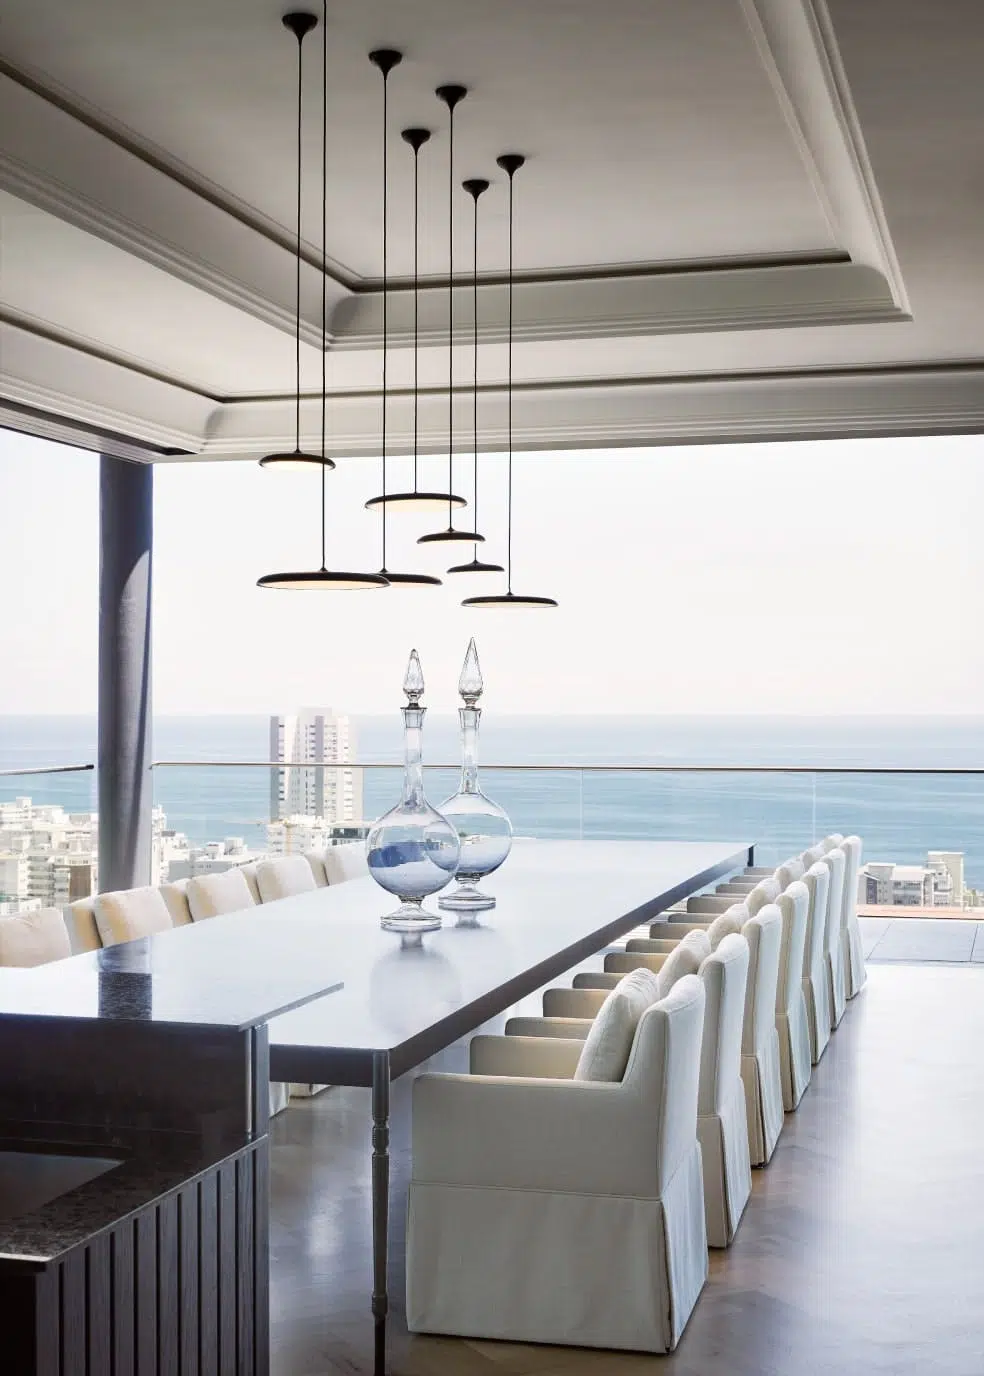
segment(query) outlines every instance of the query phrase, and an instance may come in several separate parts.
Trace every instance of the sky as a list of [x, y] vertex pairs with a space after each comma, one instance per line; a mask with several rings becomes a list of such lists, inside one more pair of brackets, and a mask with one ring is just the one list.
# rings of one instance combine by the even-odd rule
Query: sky
[[[359, 715], [396, 711], [408, 652], [419, 650], [427, 684], [425, 703], [441, 714], [456, 708], [456, 682], [469, 637], [475, 635], [486, 681], [485, 707], [506, 714], [974, 714], [984, 709], [984, 641], [979, 632], [980, 589], [984, 584], [984, 438], [974, 436], [516, 455], [513, 591], [556, 597], [558, 611], [468, 612], [461, 597], [502, 588], [498, 575], [446, 579], [443, 588], [325, 594], [264, 591], [254, 585], [262, 573], [320, 564], [320, 482], [316, 476], [275, 474], [250, 463], [164, 463], [155, 470], [154, 697], [157, 714], [267, 713], [320, 704]], [[0, 713], [90, 714], [97, 704], [98, 456], [0, 430]], [[351, 458], [328, 476], [329, 566], [375, 570], [380, 564], [380, 518], [362, 507], [378, 488], [378, 463]], [[443, 520], [393, 514], [390, 518], [390, 567], [439, 573], [453, 560], [414, 541]], [[487, 535], [486, 553], [502, 560], [505, 544], [505, 459], [482, 458], [479, 525]], [[441, 486], [446, 469], [438, 459], [421, 459], [421, 484]], [[460, 485], [467, 488], [469, 464], [462, 460]]]

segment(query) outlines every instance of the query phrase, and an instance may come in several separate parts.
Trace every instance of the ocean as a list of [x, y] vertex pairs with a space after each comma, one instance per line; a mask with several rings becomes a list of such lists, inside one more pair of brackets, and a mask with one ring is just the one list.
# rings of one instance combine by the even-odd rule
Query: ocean
[[[864, 838], [864, 858], [923, 864], [930, 849], [965, 852], [967, 885], [984, 889], [984, 775], [937, 774], [864, 775], [865, 768], [888, 767], [906, 770], [984, 769], [984, 717], [890, 718], [506, 717], [488, 714], [482, 724], [483, 787], [507, 809], [517, 833], [545, 837], [753, 839], [764, 864], [828, 831], [856, 832]], [[269, 810], [269, 770], [216, 765], [210, 768], [162, 765], [155, 770], [155, 800], [165, 809], [169, 825], [199, 843], [235, 835], [261, 846]], [[157, 760], [216, 761], [263, 760], [267, 752], [267, 717], [159, 717], [155, 723], [154, 755]], [[0, 769], [89, 762], [95, 760], [95, 720], [90, 718], [0, 716]], [[24, 795], [77, 810], [95, 810], [95, 774], [0, 777], [0, 800]], [[619, 774], [618, 766], [633, 764], [845, 767], [854, 772], [839, 776], [774, 774]], [[357, 719], [360, 759], [368, 763], [396, 761], [401, 753], [401, 723], [397, 714]], [[451, 764], [459, 755], [455, 718], [434, 716], [425, 725], [425, 760]], [[399, 796], [400, 770], [396, 768], [366, 772], [364, 798], [367, 818], [385, 811]], [[454, 768], [428, 770], [428, 796], [437, 805], [458, 786]], [[551, 773], [557, 765], [608, 765], [607, 772]], [[538, 765], [536, 773], [514, 773], [489, 767], [493, 763]]]

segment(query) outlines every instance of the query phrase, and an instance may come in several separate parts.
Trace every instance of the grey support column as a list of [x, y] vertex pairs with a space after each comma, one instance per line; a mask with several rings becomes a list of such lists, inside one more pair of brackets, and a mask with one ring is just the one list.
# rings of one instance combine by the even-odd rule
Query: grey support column
[[153, 466], [101, 456], [100, 497], [99, 682], [98, 727], [99, 890], [103, 892], [151, 883], [152, 778], [151, 773], [151, 612], [153, 520]]

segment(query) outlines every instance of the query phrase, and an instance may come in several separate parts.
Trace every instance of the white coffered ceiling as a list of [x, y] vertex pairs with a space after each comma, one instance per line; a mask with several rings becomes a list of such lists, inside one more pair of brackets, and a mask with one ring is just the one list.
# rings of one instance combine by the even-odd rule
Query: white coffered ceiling
[[[434, 128], [422, 166], [421, 428], [424, 449], [447, 447], [447, 115], [432, 94], [441, 81], [460, 80], [471, 92], [456, 116], [457, 175], [492, 175], [495, 185], [482, 203], [482, 443], [493, 448], [504, 438], [505, 188], [494, 157], [514, 148], [530, 156], [517, 181], [517, 443], [540, 448], [797, 435], [976, 429], [984, 422], [984, 292], [975, 267], [983, 196], [978, 154], [984, 17], [975, 3], [887, 0], [561, 0], [538, 6], [524, 0], [328, 0], [328, 289], [333, 448], [341, 453], [378, 453], [381, 306], [380, 81], [365, 54], [384, 43], [407, 54], [391, 79], [391, 272], [402, 288], [410, 270], [410, 156], [397, 131], [410, 122]], [[293, 43], [272, 0], [180, 0], [152, 9], [112, 0], [4, 0], [0, 35], [0, 420], [55, 434], [68, 421], [118, 453], [251, 457], [293, 441]], [[305, 260], [302, 287], [304, 428], [313, 442], [320, 426], [320, 102], [323, 79], [320, 27], [307, 39]], [[391, 295], [394, 453], [405, 445], [410, 425], [411, 293]], [[461, 290], [455, 309], [455, 379], [469, 378], [470, 294]], [[457, 195], [456, 273], [465, 281], [470, 259], [470, 201]], [[459, 391], [457, 424], [470, 419], [469, 397]]]

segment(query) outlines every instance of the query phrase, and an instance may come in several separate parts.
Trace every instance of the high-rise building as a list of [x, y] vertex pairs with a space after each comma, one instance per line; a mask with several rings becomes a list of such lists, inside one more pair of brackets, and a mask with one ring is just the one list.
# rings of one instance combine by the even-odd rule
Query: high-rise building
[[929, 851], [927, 857], [927, 865], [931, 870], [949, 875], [950, 881], [950, 903], [956, 907], [963, 907], [965, 903], [965, 888], [964, 865], [965, 857], [963, 852]]
[[325, 767], [352, 762], [356, 753], [356, 733], [349, 717], [336, 715], [329, 709], [301, 709], [292, 715], [270, 717], [270, 759], [283, 763], [281, 768], [271, 772], [270, 821], [296, 817], [315, 817], [328, 822], [361, 820], [363, 809], [362, 770]]

